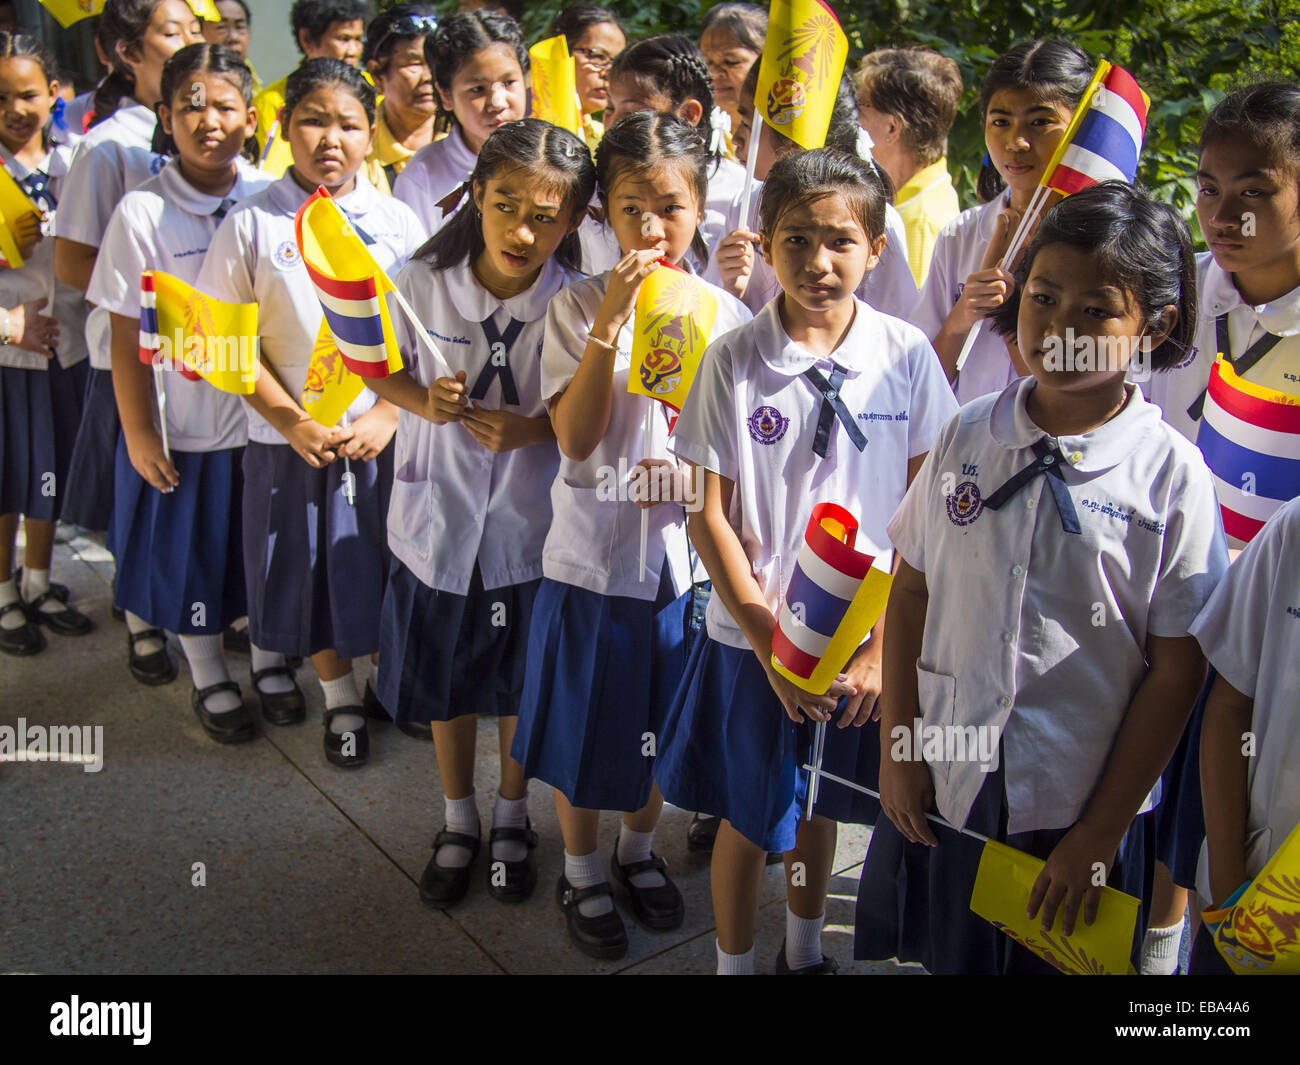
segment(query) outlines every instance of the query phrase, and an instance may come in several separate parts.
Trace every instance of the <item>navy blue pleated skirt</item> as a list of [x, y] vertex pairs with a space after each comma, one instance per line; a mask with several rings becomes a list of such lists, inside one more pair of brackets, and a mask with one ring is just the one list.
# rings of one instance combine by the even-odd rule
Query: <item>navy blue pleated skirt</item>
[[[873, 832], [860, 880], [855, 927], [855, 959], [919, 962], [932, 974], [964, 974], [1057, 973], [1056, 969], [969, 910], [983, 844], [979, 840], [929, 822], [940, 844], [935, 848], [909, 843], [883, 813]], [[1120, 844], [1107, 884], [1138, 898], [1141, 902], [1130, 958], [1137, 969], [1154, 879], [1155, 811], [1137, 817]], [[987, 774], [966, 826], [1044, 860], [1069, 830], [1046, 830], [1008, 835], [1003, 766]]]
[[1217, 674], [1211, 666], [1206, 683], [1201, 692], [1183, 735], [1162, 777], [1162, 800], [1156, 811], [1156, 858], [1169, 869], [1175, 886], [1194, 890], [1199, 855], [1206, 833], [1200, 781], [1199, 757], [1201, 733], [1206, 701]]
[[108, 530], [114, 497], [113, 478], [117, 440], [120, 434], [120, 425], [111, 372], [88, 367], [83, 406], [70, 461], [62, 516], [64, 520], [94, 530]]
[[[860, 727], [850, 726], [841, 730], [835, 725], [843, 711], [846, 701], [842, 698], [835, 714], [827, 726], [822, 767], [829, 772], [878, 792], [881, 742], [880, 722], [869, 720]], [[877, 799], [822, 777], [814, 807], [816, 813], [838, 822], [872, 826], [884, 817]]]
[[634, 812], [649, 802], [654, 754], [664, 740], [664, 719], [686, 662], [686, 615], [691, 593], [674, 598], [666, 565], [655, 601], [608, 596], [543, 577], [533, 606], [519, 719], [511, 753], [527, 774], [555, 787], [577, 808]]
[[808, 729], [789, 720], [754, 653], [722, 644], [703, 633], [694, 643], [682, 682], [667, 714], [654, 775], [666, 800], [681, 808], [726, 818], [738, 832], [765, 850], [783, 852], [794, 846], [803, 796], [803, 775], [798, 769], [808, 754]]
[[383, 602], [380, 627], [379, 699], [396, 721], [426, 724], [468, 714], [517, 715], [523, 686], [531, 614], [540, 580], [485, 591], [476, 562], [466, 596], [436, 590], [424, 584], [399, 559], [393, 558]]
[[373, 654], [379, 649], [379, 619], [389, 558], [385, 528], [393, 471], [391, 446], [369, 462], [351, 461], [350, 466], [355, 479], [355, 505], [348, 505], [343, 492], [344, 461], [338, 460], [319, 470], [309, 466], [290, 446], [249, 442], [244, 455], [243, 534], [250, 640], [267, 651], [306, 656], [331, 648], [341, 659]]
[[245, 577], [240, 540], [243, 490], [242, 447], [205, 452], [170, 452], [180, 482], [172, 493], [162, 494], [142, 479], [131, 464], [124, 437], [119, 437], [114, 475], [115, 498], [105, 544], [116, 558], [115, 604], [154, 625], [184, 635], [216, 635], [245, 613]]
[[20, 513], [35, 520], [54, 521], [60, 517], [68, 496], [68, 473], [84, 400], [88, 363], [84, 360], [65, 370], [52, 358], [44, 371], [0, 366], [0, 514]]

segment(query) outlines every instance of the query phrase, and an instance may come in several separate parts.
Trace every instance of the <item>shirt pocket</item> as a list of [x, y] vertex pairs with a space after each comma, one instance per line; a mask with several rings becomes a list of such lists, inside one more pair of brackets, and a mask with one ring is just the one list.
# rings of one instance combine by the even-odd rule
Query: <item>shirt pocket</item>
[[631, 510], [636, 521], [634, 545], [639, 544], [639, 507], [602, 497], [599, 489], [574, 486], [558, 476], [552, 487], [553, 533], [548, 542], [546, 553], [552, 561], [578, 569], [611, 577], [615, 548], [624, 525], [630, 526], [620, 512]]
[[392, 485], [387, 527], [391, 545], [403, 547], [422, 561], [430, 561], [433, 551], [433, 486], [427, 478], [416, 476], [414, 462], [407, 462], [396, 471]]
[[[923, 730], [935, 727], [945, 730], [955, 722], [955, 677], [928, 671], [918, 664], [916, 668], [918, 691], [918, 704]], [[937, 780], [947, 781], [951, 764], [946, 761], [928, 763]], [[927, 734], [922, 732], [922, 742]], [[943, 735], [949, 734], [944, 730]]]

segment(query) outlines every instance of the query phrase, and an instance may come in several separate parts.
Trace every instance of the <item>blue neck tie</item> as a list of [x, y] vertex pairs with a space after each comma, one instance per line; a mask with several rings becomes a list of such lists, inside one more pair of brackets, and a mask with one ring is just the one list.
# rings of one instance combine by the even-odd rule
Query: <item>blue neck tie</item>
[[1026, 485], [1040, 475], [1047, 474], [1050, 487], [1065, 533], [1081, 534], [1081, 527], [1061, 469], [1064, 459], [1059, 448], [1049, 444], [1047, 438], [1039, 438], [1032, 446], [1037, 457], [1036, 461], [1015, 474], [984, 501], [984, 506], [997, 511]]
[[47, 211], [56, 210], [57, 204], [52, 192], [48, 187], [49, 178], [47, 174], [38, 170], [34, 170], [19, 183], [31, 199], [40, 207]]
[[493, 380], [500, 376], [503, 401], [509, 405], [519, 405], [519, 394], [508, 363], [508, 355], [525, 324], [512, 318], [503, 333], [499, 332], [490, 318], [482, 322], [482, 327], [488, 343], [490, 355], [469, 393], [471, 399], [483, 399]]
[[831, 433], [836, 417], [840, 421], [853, 444], [859, 452], [863, 451], [867, 443], [867, 439], [840, 396], [840, 392], [845, 376], [845, 370], [833, 361], [829, 381], [814, 368], [810, 367], [802, 375], [812, 383], [822, 397], [822, 401], [813, 448], [816, 455], [823, 458], [827, 455]]

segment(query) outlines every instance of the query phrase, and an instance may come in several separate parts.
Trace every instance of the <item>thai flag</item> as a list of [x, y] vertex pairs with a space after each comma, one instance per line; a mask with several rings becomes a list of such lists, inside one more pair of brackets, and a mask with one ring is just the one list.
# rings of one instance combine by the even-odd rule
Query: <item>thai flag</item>
[[382, 294], [374, 277], [352, 280], [341, 280], [322, 273], [304, 260], [331, 332], [349, 370], [363, 377], [384, 377], [388, 375], [388, 358], [383, 327]]
[[[159, 332], [157, 301], [153, 271], [143, 271], [141, 277], [139, 349], [139, 361], [153, 367], [163, 345], [163, 339]], [[168, 357], [162, 358], [161, 368], [178, 370], [187, 380], [200, 381], [200, 375], [186, 366], [184, 362], [184, 352], [173, 349]], [[176, 332], [173, 338], [173, 343], [181, 342], [182, 333]]]
[[1235, 548], [1249, 543], [1279, 506], [1300, 494], [1300, 398], [1266, 389], [1238, 377], [1227, 362], [1218, 359], [1212, 366], [1203, 418], [1196, 440], [1215, 479], [1225, 532]]
[[[773, 657], [792, 674], [805, 680], [812, 676], [870, 569], [875, 557], [853, 549], [858, 523], [848, 511], [834, 504], [822, 503], [814, 507], [778, 619], [772, 645]], [[837, 671], [845, 663], [835, 663]]]
[[1107, 68], [1087, 102], [1080, 121], [1057, 150], [1056, 165], [1048, 169], [1043, 185], [1069, 195], [1107, 180], [1120, 180], [1131, 184], [1136, 176], [1150, 101], [1131, 74], [1122, 68], [1106, 63]]

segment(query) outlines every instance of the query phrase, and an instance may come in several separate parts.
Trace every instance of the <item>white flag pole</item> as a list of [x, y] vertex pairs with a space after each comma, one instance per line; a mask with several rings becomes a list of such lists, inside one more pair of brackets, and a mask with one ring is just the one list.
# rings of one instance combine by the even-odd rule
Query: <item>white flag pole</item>
[[755, 106], [751, 126], [750, 138], [747, 148], [746, 172], [740, 205], [739, 224], [743, 227], [749, 227], [749, 213], [753, 190], [759, 142], [763, 123], [762, 115]]
[[[639, 578], [641, 582], [647, 581], [646, 563], [648, 534], [648, 525], [649, 511], [646, 507], [641, 512], [639, 562]], [[647, 399], [647, 403], [643, 428], [643, 460], [649, 458], [652, 442], [654, 407], [655, 401]], [[644, 467], [646, 475], [645, 481], [648, 496], [650, 475], [651, 471], [649, 467]]]
[[159, 358], [156, 354], [152, 365], [154, 377], [156, 400], [159, 416], [161, 438], [165, 457], [170, 463], [170, 454], [169, 441], [166, 417], [166, 396], [163, 380], [163, 368]]

